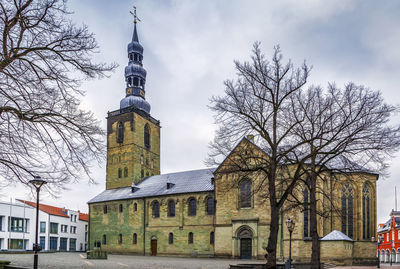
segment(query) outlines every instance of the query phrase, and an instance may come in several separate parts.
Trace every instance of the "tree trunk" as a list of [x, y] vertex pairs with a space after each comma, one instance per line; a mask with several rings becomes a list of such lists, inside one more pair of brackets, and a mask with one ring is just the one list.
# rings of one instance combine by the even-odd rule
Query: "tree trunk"
[[271, 203], [271, 214], [270, 231], [267, 248], [267, 259], [266, 268], [276, 268], [277, 240], [278, 233], [279, 227], [279, 209], [276, 204], [277, 203]]
[[311, 268], [314, 269], [319, 269], [320, 267], [320, 244], [318, 232], [317, 227], [317, 201], [316, 196], [317, 180], [317, 176], [315, 172], [315, 167], [312, 168], [310, 183], [310, 231], [312, 239], [312, 245]]

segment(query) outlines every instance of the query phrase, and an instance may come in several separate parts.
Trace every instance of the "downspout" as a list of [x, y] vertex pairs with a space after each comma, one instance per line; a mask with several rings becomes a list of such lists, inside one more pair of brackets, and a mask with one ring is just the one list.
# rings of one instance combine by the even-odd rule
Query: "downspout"
[[147, 255], [146, 254], [146, 249], [145, 251], [146, 243], [146, 226], [145, 228], [146, 222], [146, 201], [144, 197], [143, 199], [143, 256]]

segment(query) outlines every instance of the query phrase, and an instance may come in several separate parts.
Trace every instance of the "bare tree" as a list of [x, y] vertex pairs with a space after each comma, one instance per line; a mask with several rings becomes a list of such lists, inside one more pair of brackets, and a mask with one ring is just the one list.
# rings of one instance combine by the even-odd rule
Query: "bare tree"
[[398, 109], [394, 106], [385, 103], [380, 92], [371, 90], [348, 82], [343, 90], [330, 83], [326, 91], [318, 87], [311, 87], [305, 92], [299, 91], [292, 96], [292, 114], [298, 123], [292, 130], [294, 139], [298, 142], [307, 140], [307, 143], [301, 144], [297, 149], [300, 154], [296, 155], [292, 162], [303, 161], [297, 156], [308, 155], [310, 159], [303, 163], [303, 170], [306, 175], [304, 183], [309, 188], [310, 198], [309, 204], [310, 208], [310, 232], [312, 239], [312, 268], [320, 268], [320, 251], [317, 216], [318, 212], [317, 205], [317, 192], [332, 199], [331, 194], [318, 187], [317, 180], [325, 180], [325, 175], [329, 174], [332, 179], [336, 174], [351, 177], [353, 173], [365, 173], [384, 174], [388, 165], [387, 161], [391, 155], [399, 149], [400, 143], [400, 126], [390, 126], [390, 118]]
[[[310, 69], [305, 63], [299, 68], [294, 68], [290, 60], [287, 64], [282, 63], [282, 56], [279, 47], [275, 47], [271, 62], [267, 61], [260, 50], [259, 43], [255, 43], [251, 62], [234, 62], [239, 75], [236, 81], [225, 80], [225, 95], [220, 97], [213, 97], [211, 108], [216, 114], [216, 122], [219, 126], [214, 142], [210, 144], [211, 150], [208, 162], [210, 165], [219, 164], [222, 158], [229, 158], [230, 167], [222, 172], [227, 173], [238, 173], [243, 176], [247, 174], [255, 174], [262, 179], [255, 188], [270, 204], [270, 231], [267, 248], [267, 268], [276, 268], [276, 250], [279, 225], [279, 212], [291, 191], [296, 185], [296, 179], [301, 176], [300, 169], [295, 169], [291, 177], [283, 181], [280, 174], [289, 170], [282, 168], [282, 163], [287, 163], [288, 157], [296, 147], [289, 132], [299, 123], [287, 126], [288, 112], [290, 112], [291, 96], [298, 91], [306, 84]], [[230, 152], [242, 137], [247, 135], [254, 135], [256, 144], [267, 154], [252, 154], [246, 147], [238, 154], [231, 156]]]
[[77, 27], [68, 18], [69, 12], [66, 7], [66, 1], [60, 0], [2, 0], [0, 4], [0, 131], [0, 176], [3, 185], [18, 182], [26, 183], [34, 175], [38, 175], [53, 183], [49, 186], [62, 186], [67, 182], [78, 179], [85, 175], [89, 176], [89, 165], [92, 160], [100, 160], [104, 157], [103, 131], [99, 126], [99, 121], [89, 112], [81, 109], [79, 97], [84, 93], [79, 87], [83, 80], [102, 76], [115, 68], [116, 64], [93, 63], [92, 58], [98, 47], [93, 34], [89, 32], [86, 26]]

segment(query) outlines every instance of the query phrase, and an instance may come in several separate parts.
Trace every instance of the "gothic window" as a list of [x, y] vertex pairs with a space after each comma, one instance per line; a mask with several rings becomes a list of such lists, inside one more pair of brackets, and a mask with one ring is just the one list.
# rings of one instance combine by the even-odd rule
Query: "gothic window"
[[309, 230], [310, 232], [310, 227], [309, 219], [310, 221], [309, 206], [309, 194], [308, 189], [306, 186], [303, 191], [304, 206], [303, 217], [303, 236], [305, 237], [309, 237], [310, 235]]
[[119, 212], [123, 212], [123, 205], [121, 204], [119, 204]]
[[106, 235], [103, 235], [103, 237], [102, 244], [105, 245], [107, 244], [107, 239]]
[[251, 184], [250, 180], [244, 180], [240, 182], [239, 187], [240, 197], [239, 195], [240, 203], [240, 208], [247, 208], [251, 207]]
[[123, 143], [124, 135], [124, 126], [122, 122], [118, 122], [117, 131], [117, 143]]
[[118, 170], [118, 178], [121, 178], [122, 176], [122, 170], [120, 167]]
[[342, 206], [341, 214], [342, 224], [342, 232], [349, 236], [351, 239], [353, 236], [353, 196], [354, 198], [353, 190], [352, 186], [348, 183], [347, 183], [343, 185], [342, 190], [341, 204]]
[[168, 216], [170, 217], [174, 217], [175, 215], [175, 202], [172, 200], [171, 199], [168, 203]]
[[194, 239], [193, 238], [193, 233], [191, 232], [189, 232], [188, 237], [188, 242], [189, 244], [193, 244]]
[[160, 215], [159, 208], [160, 210], [159, 206], [159, 202], [158, 201], [154, 201], [152, 207], [152, 212], [153, 218], [159, 218]]
[[122, 234], [119, 234], [118, 239], [118, 244], [122, 244]]
[[137, 244], [137, 235], [135, 232], [133, 235], [133, 244]]
[[169, 244], [173, 244], [174, 238], [173, 237], [173, 233], [169, 233]]
[[189, 209], [188, 210], [188, 215], [191, 216], [196, 216], [196, 200], [194, 198], [190, 198], [188, 202]]
[[107, 214], [107, 205], [105, 205], [104, 204], [103, 209], [104, 214]]
[[363, 188], [362, 195], [362, 209], [363, 229], [363, 239], [370, 239], [371, 237], [370, 225], [371, 215], [371, 194], [370, 190], [367, 185], [366, 183]]
[[134, 211], [137, 211], [137, 203], [134, 203]]
[[149, 124], [146, 124], [144, 128], [144, 144], [146, 149], [149, 150], [150, 148], [150, 129]]
[[214, 245], [212, 244], [214, 244], [214, 238], [215, 240], [214, 236], [214, 232], [211, 232], [210, 235], [210, 244]]
[[128, 169], [126, 166], [124, 169], [124, 177], [128, 177]]
[[214, 215], [215, 213], [215, 207], [214, 198], [212, 197], [208, 197], [206, 201], [206, 206], [207, 214], [210, 215]]

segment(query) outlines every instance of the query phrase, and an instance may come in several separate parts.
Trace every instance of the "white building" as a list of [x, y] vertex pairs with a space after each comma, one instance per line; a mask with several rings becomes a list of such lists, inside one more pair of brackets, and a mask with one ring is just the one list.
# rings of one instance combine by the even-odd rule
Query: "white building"
[[[87, 248], [88, 224], [88, 215], [77, 211], [41, 204], [39, 205], [39, 218], [38, 241], [41, 245], [43, 250], [62, 251], [85, 251]], [[36, 211], [36, 203], [17, 199], [15, 203], [5, 202], [0, 202], [0, 250], [17, 249], [21, 249], [32, 250], [35, 239]]]

